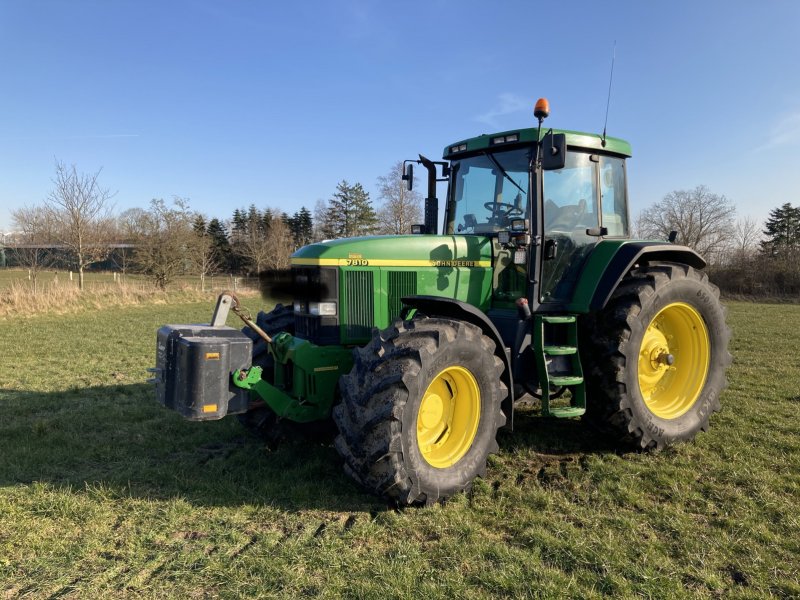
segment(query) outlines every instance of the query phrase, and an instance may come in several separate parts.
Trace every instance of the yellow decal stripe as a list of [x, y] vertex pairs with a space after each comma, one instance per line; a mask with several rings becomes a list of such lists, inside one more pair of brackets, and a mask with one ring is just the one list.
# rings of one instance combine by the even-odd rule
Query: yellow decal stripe
[[376, 259], [365, 258], [361, 259], [336, 259], [314, 258], [293, 258], [290, 263], [294, 266], [366, 266], [389, 267], [466, 267], [470, 268], [475, 267], [487, 268], [491, 266], [491, 261], [487, 260], [483, 260], [477, 261], [464, 259], [442, 260], [410, 260]]

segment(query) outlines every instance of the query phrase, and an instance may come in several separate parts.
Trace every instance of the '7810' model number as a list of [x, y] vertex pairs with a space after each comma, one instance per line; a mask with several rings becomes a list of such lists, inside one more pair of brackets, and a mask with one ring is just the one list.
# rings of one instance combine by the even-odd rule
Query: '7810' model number
[[367, 259], [346, 259], [346, 265], [349, 266], [368, 266], [369, 264], [369, 260]]

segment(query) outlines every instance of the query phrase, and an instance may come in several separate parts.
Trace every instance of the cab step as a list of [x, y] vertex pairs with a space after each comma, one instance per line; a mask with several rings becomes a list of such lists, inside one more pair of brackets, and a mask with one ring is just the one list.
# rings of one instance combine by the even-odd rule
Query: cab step
[[549, 380], [550, 384], [556, 386], [568, 387], [573, 386], [582, 385], [585, 379], [581, 376], [561, 375], [550, 375]]
[[[537, 371], [542, 392], [541, 402], [543, 416], [562, 418], [570, 418], [584, 415], [586, 408], [585, 384], [578, 349], [577, 315], [534, 314], [533, 345]], [[571, 393], [570, 406], [550, 407], [551, 388], [567, 387]], [[552, 357], [566, 357], [559, 360]]]
[[567, 406], [563, 407], [550, 407], [548, 416], [559, 418], [569, 418], [582, 416], [586, 412], [586, 408], [578, 407]]
[[573, 346], [554, 346], [544, 346], [543, 351], [544, 349], [545, 354], [552, 356], [565, 355], [575, 354], [577, 351], [577, 347]]

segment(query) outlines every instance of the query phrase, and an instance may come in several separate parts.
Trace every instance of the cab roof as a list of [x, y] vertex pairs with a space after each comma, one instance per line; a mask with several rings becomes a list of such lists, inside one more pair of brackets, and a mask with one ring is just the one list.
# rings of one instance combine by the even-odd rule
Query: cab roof
[[[448, 145], [443, 151], [443, 158], [449, 160], [457, 159], [464, 155], [491, 148], [512, 147], [531, 143], [537, 141], [538, 128], [525, 128], [490, 134], [484, 134]], [[599, 151], [628, 157], [632, 155], [630, 144], [624, 140], [612, 137], [606, 137], [606, 146], [602, 147], [602, 136], [598, 134], [556, 129], [552, 131], [557, 134], [561, 133], [565, 134], [568, 147], [572, 147]], [[542, 128], [542, 138], [548, 129]]]

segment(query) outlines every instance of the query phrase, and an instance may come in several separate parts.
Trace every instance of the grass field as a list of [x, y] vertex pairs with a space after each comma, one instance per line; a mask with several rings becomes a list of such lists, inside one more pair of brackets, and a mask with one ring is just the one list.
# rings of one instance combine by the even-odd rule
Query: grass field
[[271, 452], [243, 432], [234, 418], [206, 424], [188, 423], [155, 403], [144, 370], [153, 363], [155, 329], [163, 323], [207, 321], [211, 305], [207, 302], [177, 305], [138, 306], [56, 317], [43, 315], [2, 322], [0, 332], [0, 598], [123, 597], [296, 597], [306, 595], [361, 598], [424, 597], [482, 598], [509, 595], [523, 597], [799, 597], [800, 588], [800, 306], [735, 303], [729, 309], [734, 359], [721, 413], [713, 417], [711, 430], [692, 443], [654, 454], [622, 453], [584, 428], [578, 420], [548, 421], [537, 419], [533, 408], [518, 415], [515, 433], [500, 435], [500, 454], [492, 458], [486, 479], [478, 481], [472, 492], [435, 507], [397, 511], [357, 488], [343, 473], [329, 439], [292, 441]]

